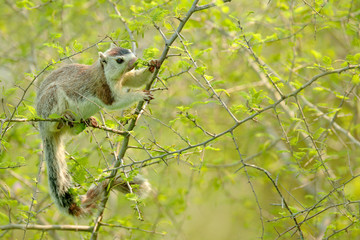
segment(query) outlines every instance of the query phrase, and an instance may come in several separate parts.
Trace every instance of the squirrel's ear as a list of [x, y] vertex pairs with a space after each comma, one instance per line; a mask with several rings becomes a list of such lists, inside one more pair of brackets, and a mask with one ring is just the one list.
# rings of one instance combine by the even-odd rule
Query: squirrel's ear
[[97, 53], [99, 54], [99, 56], [101, 63], [105, 63], [106, 65], [107, 61], [107, 56], [101, 52]]
[[111, 41], [110, 48], [116, 48], [118, 46], [116, 45], [112, 42]]

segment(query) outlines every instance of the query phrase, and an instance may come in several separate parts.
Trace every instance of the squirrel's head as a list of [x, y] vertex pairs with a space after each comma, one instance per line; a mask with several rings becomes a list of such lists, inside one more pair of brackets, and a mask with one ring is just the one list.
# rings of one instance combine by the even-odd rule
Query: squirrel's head
[[111, 44], [111, 46], [105, 53], [99, 52], [99, 60], [104, 69], [105, 75], [108, 79], [115, 80], [119, 80], [123, 74], [133, 69], [135, 63], [137, 59], [135, 55], [131, 52], [131, 50], [118, 47], [114, 44]]

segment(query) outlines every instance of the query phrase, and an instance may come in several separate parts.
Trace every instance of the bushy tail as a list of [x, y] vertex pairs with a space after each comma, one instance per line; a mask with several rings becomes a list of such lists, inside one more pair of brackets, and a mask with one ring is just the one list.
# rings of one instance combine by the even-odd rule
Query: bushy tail
[[[151, 186], [147, 179], [144, 178], [140, 175], [138, 175], [133, 178], [133, 180], [127, 183], [120, 177], [115, 178], [111, 183], [112, 189], [119, 191], [123, 193], [129, 193], [130, 191], [128, 184], [132, 185], [133, 191], [137, 193], [140, 198], [145, 198], [152, 191]], [[81, 201], [83, 209], [88, 209], [97, 208], [96, 202], [104, 196], [105, 190], [108, 186], [110, 182], [110, 179], [106, 179], [96, 185], [94, 183], [88, 190], [86, 194], [81, 196]], [[133, 185], [137, 185], [137, 188], [133, 188]]]
[[[42, 131], [43, 144], [45, 159], [47, 164], [48, 180], [50, 188], [50, 193], [57, 207], [64, 212], [73, 216], [78, 216], [89, 215], [92, 213], [92, 209], [97, 208], [97, 201], [102, 198], [110, 180], [107, 179], [97, 184], [98, 185], [93, 184], [84, 196], [80, 196], [81, 202], [81, 206], [78, 205], [75, 200], [76, 196], [71, 192], [72, 181], [71, 177], [67, 170], [67, 166], [65, 158], [65, 151], [61, 133], [57, 132], [45, 133]], [[145, 197], [151, 190], [151, 186], [147, 180], [140, 176], [136, 176], [130, 183], [131, 185], [135, 184], [139, 186], [136, 190], [137, 194], [141, 197]], [[130, 192], [126, 182], [119, 177], [112, 182], [112, 186], [117, 190], [123, 192]], [[43, 126], [40, 123], [41, 130]]]
[[45, 158], [47, 164], [48, 180], [50, 189], [50, 193], [55, 202], [59, 209], [71, 215], [75, 216], [79, 216], [84, 213], [83, 209], [77, 205], [75, 201], [75, 197], [71, 192], [71, 177], [68, 172], [65, 157], [65, 152], [62, 137], [59, 133], [50, 133], [43, 136], [43, 143]]

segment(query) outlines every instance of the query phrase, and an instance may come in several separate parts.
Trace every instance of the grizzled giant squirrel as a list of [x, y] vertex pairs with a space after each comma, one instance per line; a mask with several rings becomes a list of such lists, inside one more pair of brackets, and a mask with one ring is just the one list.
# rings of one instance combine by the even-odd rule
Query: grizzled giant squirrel
[[[99, 52], [99, 59], [92, 65], [72, 64], [64, 66], [50, 73], [41, 84], [38, 91], [36, 109], [39, 116], [46, 118], [53, 114], [63, 115], [68, 122], [60, 122], [41, 121], [39, 125], [47, 168], [50, 193], [59, 209], [73, 216], [79, 216], [91, 213], [91, 209], [96, 207], [95, 202], [100, 199], [109, 182], [109, 179], [90, 187], [86, 194], [80, 197], [81, 205], [77, 204], [72, 189], [71, 177], [67, 169], [63, 139], [66, 132], [71, 132], [73, 125], [71, 121], [89, 120], [90, 124], [96, 124], [91, 116], [96, 113], [103, 107], [110, 109], [123, 109], [138, 101], [152, 99], [152, 95], [147, 91], [126, 91], [130, 88], [137, 88], [149, 82], [155, 69], [160, 67], [161, 63], [157, 60], [150, 61], [149, 67], [134, 70], [134, 65], [137, 59], [131, 51], [112, 44], [106, 52]], [[131, 183], [139, 185], [138, 194], [144, 195], [151, 190], [149, 182], [140, 176], [136, 176]], [[121, 178], [116, 178], [114, 183], [123, 192], [129, 191]]]

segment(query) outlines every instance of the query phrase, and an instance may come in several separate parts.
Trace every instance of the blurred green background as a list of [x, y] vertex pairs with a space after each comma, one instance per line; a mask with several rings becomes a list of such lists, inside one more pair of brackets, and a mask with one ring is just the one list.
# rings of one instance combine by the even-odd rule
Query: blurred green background
[[[101, 226], [98, 239], [301, 239], [356, 239], [360, 237], [359, 225], [360, 181], [358, 177], [360, 161], [359, 138], [359, 109], [360, 3], [352, 0], [289, 0], [251, 1], [239, 0], [224, 3], [220, 1], [199, 1], [198, 6], [210, 6], [193, 14], [172, 46], [152, 88], [155, 99], [150, 102], [134, 129], [124, 161], [149, 179], [155, 191], [139, 205], [145, 221], [139, 221], [133, 208], [134, 202], [122, 195], [112, 191], [102, 222], [131, 228]], [[16, 1], [0, 0], [0, 109], [1, 127], [0, 178], [0, 226], [11, 224], [74, 225], [93, 225], [92, 218], [75, 219], [59, 213], [49, 197], [45, 166], [42, 162], [41, 142], [36, 122], [4, 122], [11, 117], [31, 119], [35, 117], [34, 103], [39, 83], [51, 70], [70, 63], [92, 64], [97, 58], [97, 52], [106, 50], [112, 40], [122, 47], [131, 48], [131, 38], [124, 25], [130, 28], [136, 44], [136, 55], [146, 61], [160, 57], [166, 45], [157, 27], [169, 38], [192, 5], [193, 1], [146, 1], [65, 0], [61, 1], [31, 0]], [[66, 148], [69, 168], [79, 193], [83, 194], [91, 184], [112, 162], [116, 144], [121, 143], [122, 137], [99, 130], [87, 129], [78, 136], [68, 136]], [[1, 239], [90, 239], [90, 233], [70, 231], [2, 230]], [[105, 111], [94, 116], [109, 127], [118, 129], [117, 121], [125, 122], [134, 116], [133, 108], [123, 111]], [[288, 96], [319, 74], [325, 74], [297, 94]], [[281, 98], [281, 94], [287, 98], [277, 105], [272, 105]], [[212, 137], [226, 131], [221, 137]], [[342, 68], [341, 74], [334, 72]]]

